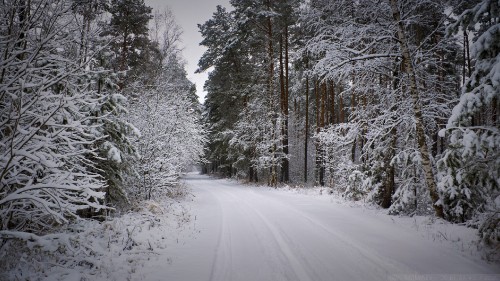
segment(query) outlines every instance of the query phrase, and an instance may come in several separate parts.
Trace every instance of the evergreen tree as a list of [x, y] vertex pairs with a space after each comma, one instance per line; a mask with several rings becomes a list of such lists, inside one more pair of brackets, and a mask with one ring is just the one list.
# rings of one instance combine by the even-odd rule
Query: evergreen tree
[[115, 53], [115, 59], [113, 65], [115, 71], [129, 71], [121, 83], [122, 87], [132, 81], [128, 81], [130, 77], [140, 76], [141, 70], [148, 69], [147, 64], [145, 67], [145, 62], [151, 62], [152, 50], [148, 36], [148, 23], [152, 17], [151, 13], [152, 9], [144, 4], [144, 0], [111, 0], [109, 11], [111, 15], [110, 28], [110, 33], [113, 37], [112, 47]]
[[[229, 13], [219, 6], [212, 19], [199, 27], [204, 39], [202, 44], [209, 48], [200, 61], [200, 71], [215, 66], [206, 85], [208, 92], [206, 103], [207, 117], [212, 127], [213, 138], [209, 150], [213, 154], [212, 158], [218, 167], [223, 167], [230, 176], [234, 171], [240, 176], [254, 180], [259, 172], [268, 178], [271, 185], [275, 185], [278, 179], [285, 181], [289, 180], [288, 148], [289, 70], [289, 33], [288, 28], [292, 25], [294, 8], [297, 2], [249, 1], [233, 1], [234, 11]], [[264, 116], [262, 127], [252, 126], [257, 116]]]
[[[494, 200], [500, 195], [500, 138], [498, 113], [500, 106], [500, 24], [499, 7], [497, 1], [483, 0], [473, 7], [464, 11], [450, 28], [450, 32], [458, 33], [461, 29], [470, 31], [475, 34], [472, 45], [471, 55], [474, 62], [473, 70], [462, 88], [462, 93], [459, 103], [455, 106], [445, 129], [440, 132], [442, 136], [447, 135], [450, 142], [449, 146], [439, 164], [441, 174], [439, 187], [442, 194], [446, 214], [449, 220], [463, 222], [482, 212], [490, 212], [492, 216], [492, 226], [498, 228], [499, 223], [498, 204], [495, 208]], [[492, 241], [498, 238], [498, 231]]]
[[74, 1], [72, 8], [75, 18], [82, 21], [81, 42], [83, 47], [79, 50], [87, 63], [87, 74], [85, 78], [99, 103], [89, 109], [91, 115], [95, 117], [93, 126], [95, 126], [94, 131], [99, 140], [92, 145], [97, 155], [88, 155], [88, 160], [96, 164], [96, 171], [106, 182], [106, 204], [110, 206], [125, 206], [124, 203], [128, 203], [128, 193], [136, 172], [133, 167], [136, 151], [131, 139], [137, 133], [137, 129], [131, 124], [126, 121], [127, 107], [127, 99], [119, 93], [119, 80], [117, 74], [112, 71], [113, 66], [112, 47], [108, 45], [115, 39], [112, 35], [103, 31], [107, 29], [106, 2], [102, 0], [91, 0], [89, 1]]
[[[238, 119], [238, 113], [242, 112], [244, 95], [243, 90], [253, 76], [248, 71], [249, 65], [246, 60], [247, 49], [240, 39], [238, 25], [233, 13], [229, 13], [219, 5], [210, 20], [199, 26], [200, 31], [204, 39], [200, 44], [207, 47], [207, 50], [199, 60], [199, 71], [205, 71], [212, 67], [215, 69], [209, 73], [209, 79], [204, 86], [207, 94], [204, 106], [204, 120], [208, 124], [209, 137], [210, 141], [207, 145], [207, 160], [211, 162], [209, 172], [220, 172], [231, 176], [232, 166], [237, 159], [230, 156], [229, 149], [229, 142], [231, 138], [229, 132], [233, 130], [234, 126]], [[244, 85], [241, 81], [247, 81]]]

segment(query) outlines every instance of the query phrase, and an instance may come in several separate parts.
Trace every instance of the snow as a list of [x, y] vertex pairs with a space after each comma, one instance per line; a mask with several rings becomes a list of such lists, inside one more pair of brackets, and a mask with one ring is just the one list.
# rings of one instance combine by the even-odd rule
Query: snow
[[[185, 182], [190, 185], [194, 196], [189, 208], [194, 221], [190, 222], [195, 234], [168, 248], [145, 266], [142, 277], [146, 280], [162, 280], [167, 276], [172, 280], [385, 280], [394, 277], [434, 274], [445, 276], [451, 274], [473, 277], [477, 274], [499, 274], [499, 268], [481, 261], [478, 256], [471, 256], [474, 248], [475, 230], [441, 221], [436, 222], [425, 217], [403, 218], [388, 216], [378, 211], [337, 201], [331, 196], [313, 196], [298, 192], [288, 192], [260, 187], [248, 187], [226, 180], [217, 180], [202, 176], [189, 174]], [[500, 275], [491, 275], [493, 280], [498, 280]]]
[[117, 163], [121, 163], [122, 162], [121, 157], [120, 150], [117, 148], [113, 146], [109, 149], [108, 154], [108, 158]]
[[[180, 241], [178, 237], [184, 233], [183, 229], [189, 219], [189, 215], [185, 208], [178, 204], [172, 204], [174, 200], [168, 200], [161, 203], [150, 201], [143, 202], [143, 206], [136, 207], [134, 211], [101, 223], [94, 221], [82, 221], [75, 225], [70, 225], [65, 232], [40, 236], [19, 232], [0, 231], [0, 237], [18, 237], [28, 242], [26, 247], [14, 243], [3, 247], [0, 253], [0, 271], [11, 262], [13, 269], [0, 275], [0, 280], [140, 280], [143, 273], [141, 269], [153, 258], [162, 254], [163, 261], [168, 262], [168, 258], [162, 249]], [[50, 252], [49, 254], [40, 252], [40, 249]]]
[[[316, 280], [500, 280], [500, 267], [496, 264], [489, 264], [481, 259], [476, 246], [477, 230], [428, 217], [399, 217], [386, 215], [384, 210], [359, 202], [346, 201], [338, 195], [325, 192], [324, 188], [283, 188], [277, 189], [239, 184], [235, 181], [218, 179], [191, 173], [184, 177], [185, 184], [189, 186], [192, 194], [179, 203], [169, 199], [145, 202], [134, 211], [103, 223], [86, 222], [76, 231], [79, 235], [62, 240], [77, 240], [87, 245], [78, 249], [72, 249], [73, 253], [90, 253], [90, 257], [72, 257], [80, 265], [72, 270], [59, 267], [41, 270], [42, 262], [30, 266], [32, 272], [23, 272], [24, 277], [33, 280], [79, 280], [83, 278], [91, 280], [231, 280]], [[55, 239], [37, 237], [36, 241]], [[21, 270], [29, 269], [20, 265]]]

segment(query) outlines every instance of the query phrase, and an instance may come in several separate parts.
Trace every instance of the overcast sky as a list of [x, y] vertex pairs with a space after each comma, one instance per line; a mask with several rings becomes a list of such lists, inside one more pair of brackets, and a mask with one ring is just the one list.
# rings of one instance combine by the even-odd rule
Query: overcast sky
[[184, 48], [184, 57], [187, 62], [186, 70], [187, 70], [189, 79], [197, 85], [197, 93], [200, 97], [200, 101], [203, 102], [205, 94], [203, 91], [203, 86], [208, 75], [207, 73], [197, 74], [194, 73], [197, 68], [197, 64], [199, 59], [206, 49], [198, 44], [203, 40], [198, 30], [197, 24], [201, 24], [211, 18], [216, 9], [217, 4], [229, 8], [229, 0], [145, 0], [146, 4], [154, 9], [162, 10], [166, 7], [169, 6], [175, 15], [177, 22], [183, 29], [182, 44]]

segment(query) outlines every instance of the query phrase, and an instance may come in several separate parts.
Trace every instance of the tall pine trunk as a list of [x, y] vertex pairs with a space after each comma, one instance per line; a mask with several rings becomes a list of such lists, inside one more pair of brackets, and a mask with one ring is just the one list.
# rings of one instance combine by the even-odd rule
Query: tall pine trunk
[[[276, 117], [274, 105], [273, 74], [274, 74], [273, 39], [272, 25], [272, 21], [271, 17], [267, 17], [268, 54], [268, 84], [269, 106], [269, 110], [273, 113], [271, 122], [272, 124], [271, 141], [272, 139], [271, 150], [271, 162], [270, 171], [269, 186], [275, 187], [277, 184], [276, 159], [275, 160], [276, 146], [276, 134], [277, 136], [276, 127]], [[271, 5], [270, 0], [267, 0], [267, 7], [270, 12], [271, 10]]]
[[[315, 88], [314, 88], [316, 103], [316, 132], [319, 133], [324, 126], [325, 116], [325, 95], [326, 95], [324, 87], [325, 84], [321, 84], [318, 80], [315, 83]], [[316, 171], [317, 183], [322, 186], [324, 186], [324, 173], [323, 158], [324, 156], [323, 149], [319, 141], [316, 141]]]
[[330, 108], [330, 124], [335, 124], [335, 92], [334, 85], [335, 87], [333, 80], [329, 83], [330, 85], [329, 90], [330, 88], [330, 101], [331, 99]]
[[288, 62], [288, 55], [286, 54], [284, 63], [283, 52], [287, 52], [287, 48], [286, 43], [283, 42], [287, 40], [286, 31], [285, 29], [285, 40], [283, 40], [283, 35], [280, 36], [280, 56], [279, 60], [280, 66], [280, 92], [281, 90], [280, 101], [281, 113], [283, 120], [281, 125], [282, 133], [282, 140], [283, 152], [285, 156], [282, 160], [280, 182], [289, 182], [289, 171], [288, 150], [288, 92], [288, 68], [286, 65]]
[[288, 29], [288, 25], [285, 25], [285, 44], [284, 42], [285, 48], [285, 88], [284, 113], [283, 142], [283, 149], [285, 156], [283, 163], [283, 172], [284, 182], [289, 182], [289, 138], [288, 134], [289, 112], [289, 108], [288, 110], [289, 102], [289, 55], [288, 42], [289, 38]]
[[309, 77], [306, 77], [306, 91], [305, 112], [305, 130], [304, 151], [304, 182], [307, 183], [308, 179], [308, 148], [309, 128]]
[[382, 202], [381, 206], [384, 208], [389, 208], [392, 204], [392, 196], [395, 190], [395, 166], [391, 162], [395, 155], [395, 149], [397, 141], [397, 130], [395, 126], [390, 130], [390, 136], [391, 140], [390, 142], [390, 146], [386, 152], [385, 158], [384, 160], [385, 164], [384, 165], [386, 170], [387, 176], [384, 183], [384, 188]]

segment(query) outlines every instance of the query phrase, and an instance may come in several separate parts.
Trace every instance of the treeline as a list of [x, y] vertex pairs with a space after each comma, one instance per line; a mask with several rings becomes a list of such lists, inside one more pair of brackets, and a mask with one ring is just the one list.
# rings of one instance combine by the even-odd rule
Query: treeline
[[42, 234], [53, 231], [58, 226], [81, 218], [102, 217], [115, 210], [124, 210], [154, 196], [161, 194], [175, 196], [178, 177], [187, 166], [198, 160], [203, 151], [204, 137], [199, 105], [194, 86], [186, 77], [179, 42], [182, 32], [169, 10], [155, 13], [140, 0], [14, 0], [0, 2], [0, 237], [2, 246], [12, 237], [23, 238], [25, 232]]
[[275, 186], [280, 182], [307, 183], [329, 187], [354, 200], [368, 199], [396, 214], [434, 214], [450, 221], [462, 222], [486, 216], [489, 220], [487, 239], [498, 242], [500, 178], [500, 140], [498, 112], [500, 108], [500, 57], [499, 2], [495, 0], [470, 1], [392, 0], [344, 0], [278, 1], [233, 0], [231, 12], [219, 6], [211, 19], [198, 27], [204, 38], [201, 44], [208, 48], [199, 62], [199, 71], [211, 70], [205, 88], [208, 93], [205, 104], [204, 118], [209, 125], [206, 172], [242, 178]]

